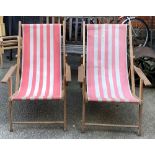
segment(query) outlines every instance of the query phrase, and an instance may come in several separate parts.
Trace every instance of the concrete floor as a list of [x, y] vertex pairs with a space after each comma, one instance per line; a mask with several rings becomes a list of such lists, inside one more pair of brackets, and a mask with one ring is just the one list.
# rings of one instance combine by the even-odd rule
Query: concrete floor
[[[7, 100], [8, 99], [7, 92], [7, 85], [0, 83], [0, 138], [33, 139], [33, 138], [37, 139], [42, 138], [49, 139], [58, 139], [86, 138], [91, 139], [95, 138], [108, 139], [121, 139], [148, 138], [155, 138], [155, 89], [149, 88], [144, 88], [144, 102], [143, 129], [143, 133], [140, 137], [136, 135], [136, 130], [132, 129], [116, 128], [106, 128], [92, 127], [87, 129], [85, 133], [81, 133], [81, 124], [82, 102], [82, 96], [80, 87], [77, 81], [77, 72], [75, 69], [72, 73], [72, 82], [68, 85], [67, 96], [67, 103], [68, 109], [67, 113], [68, 117], [68, 131], [63, 132], [63, 126], [51, 125], [14, 125], [14, 132], [9, 132], [8, 119], [8, 115]], [[86, 106], [87, 112], [87, 120], [108, 123], [112, 122], [115, 123], [136, 123], [137, 119], [137, 106], [130, 104], [121, 104], [117, 106], [113, 104], [101, 104], [91, 103]], [[44, 101], [40, 102], [19, 102], [14, 104], [14, 120], [46, 120], [63, 119], [63, 104], [60, 102], [47, 102]], [[0, 80], [4, 76], [8, 69], [10, 65], [15, 63], [15, 60], [10, 62], [9, 60], [5, 59], [6, 56], [4, 55], [4, 68], [0, 70]], [[79, 59], [75, 58], [76, 56], [68, 62], [75, 61], [77, 65], [72, 66], [73, 69], [77, 67], [79, 63]], [[15, 79], [15, 77], [12, 78]]]

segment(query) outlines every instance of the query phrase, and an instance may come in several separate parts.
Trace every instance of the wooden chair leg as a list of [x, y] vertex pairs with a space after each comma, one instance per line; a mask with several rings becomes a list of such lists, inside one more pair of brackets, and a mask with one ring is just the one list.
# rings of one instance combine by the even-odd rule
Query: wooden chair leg
[[13, 122], [12, 124], [13, 118], [12, 105], [12, 101], [9, 101], [9, 122], [10, 128], [10, 132], [13, 132]]
[[3, 57], [1, 52], [0, 57], [0, 65], [2, 69], [3, 67]]
[[138, 121], [139, 126], [138, 131], [138, 136], [141, 136], [142, 132], [142, 117], [143, 107], [143, 103], [141, 103], [138, 108], [139, 111], [138, 118], [139, 116]]
[[64, 131], [68, 130], [67, 129], [67, 105], [66, 98], [66, 94], [65, 92], [64, 103]]

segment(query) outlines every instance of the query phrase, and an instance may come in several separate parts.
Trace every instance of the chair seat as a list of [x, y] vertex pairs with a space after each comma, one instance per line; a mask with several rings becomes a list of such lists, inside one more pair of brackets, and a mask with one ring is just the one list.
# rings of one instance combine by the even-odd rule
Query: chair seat
[[116, 97], [114, 98], [110, 97], [106, 97], [100, 96], [102, 97], [98, 98], [93, 95], [87, 93], [88, 101], [92, 101], [103, 102], [115, 102], [130, 103], [137, 103], [137, 105], [140, 101], [138, 98], [132, 95], [129, 97], [127, 97], [123, 99], [123, 98]]
[[57, 100], [62, 99], [62, 97], [61, 93], [59, 94], [55, 94], [53, 96], [51, 92], [51, 95], [47, 95], [47, 94], [44, 96], [35, 96], [32, 94], [31, 94], [28, 96], [23, 95], [21, 91], [16, 91], [18, 92], [15, 92], [11, 98], [11, 100]]

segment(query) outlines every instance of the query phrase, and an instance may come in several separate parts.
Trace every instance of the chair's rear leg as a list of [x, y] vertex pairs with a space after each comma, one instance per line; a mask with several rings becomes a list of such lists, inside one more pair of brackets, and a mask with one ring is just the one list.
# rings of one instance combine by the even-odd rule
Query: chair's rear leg
[[13, 122], [12, 124], [13, 118], [13, 114], [12, 110], [13, 104], [12, 106], [12, 101], [9, 101], [9, 120], [10, 132], [13, 132]]
[[141, 136], [142, 132], [142, 117], [143, 107], [143, 103], [141, 103], [138, 108], [139, 112], [138, 116], [139, 118], [138, 119], [139, 123], [138, 121], [139, 126], [138, 131], [138, 136]]
[[68, 130], [67, 129], [67, 105], [66, 98], [66, 94], [65, 92], [64, 101], [64, 131]]

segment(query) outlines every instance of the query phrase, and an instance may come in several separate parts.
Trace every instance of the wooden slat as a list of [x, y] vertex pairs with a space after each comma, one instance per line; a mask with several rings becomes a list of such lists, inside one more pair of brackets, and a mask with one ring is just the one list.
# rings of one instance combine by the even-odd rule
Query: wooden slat
[[92, 123], [85, 123], [85, 125], [90, 126], [97, 126], [110, 127], [119, 127], [132, 128], [137, 128], [140, 126], [136, 125], [130, 125], [116, 124], [106, 124]]
[[81, 64], [78, 68], [78, 82], [84, 82], [85, 75], [84, 66], [82, 65]]
[[141, 69], [135, 66], [134, 65], [134, 69], [136, 73], [137, 73], [141, 80], [142, 79], [143, 80], [145, 85], [148, 86], [152, 85], [151, 84], [151, 83], [142, 71]]
[[10, 68], [1, 81], [3, 83], [7, 83], [9, 79], [13, 74], [15, 71], [17, 67], [17, 65], [13, 65], [15, 66], [11, 66]]
[[19, 46], [9, 46], [11, 47], [7, 46], [9, 47], [3, 47], [4, 50], [15, 49], [19, 48], [17, 47]]
[[27, 121], [23, 122], [17, 121], [15, 122], [11, 122], [14, 124], [62, 124], [65, 122], [61, 121], [35, 121], [37, 122], [33, 121]]
[[2, 40], [7, 39], [5, 40], [10, 39], [17, 39], [19, 37], [17, 36], [4, 36], [0, 38], [4, 39]]
[[20, 60], [21, 56], [20, 58], [21, 52], [21, 29], [22, 27], [21, 22], [20, 20], [19, 24], [18, 28], [19, 26], [18, 35], [18, 46], [17, 57], [18, 55], [17, 60], [17, 67], [16, 78], [16, 82], [15, 91], [17, 91], [19, 87], [20, 77], [19, 73], [20, 69]]
[[130, 73], [131, 77], [131, 82], [132, 92], [134, 96], [135, 94], [135, 85], [134, 70], [134, 66], [133, 57], [134, 59], [133, 50], [132, 37], [131, 22], [130, 20], [129, 22], [129, 37], [130, 51], [130, 65], [131, 75]]
[[71, 81], [71, 70], [70, 66], [66, 63], [66, 81], [69, 82]]

